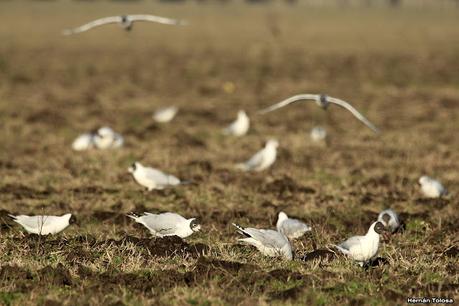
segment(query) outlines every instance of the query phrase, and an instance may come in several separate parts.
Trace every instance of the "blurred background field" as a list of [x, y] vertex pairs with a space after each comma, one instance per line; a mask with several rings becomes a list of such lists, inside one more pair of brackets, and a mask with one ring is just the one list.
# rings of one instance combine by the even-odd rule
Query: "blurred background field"
[[[280, 2], [252, 5], [242, 2], [188, 2], [169, 4], [152, 1], [0, 1], [0, 108], [0, 174], [1, 241], [0, 302], [4, 304], [117, 304], [277, 304], [282, 305], [343, 303], [389, 305], [404, 303], [407, 296], [429, 296], [458, 297], [457, 253], [459, 137], [459, 9], [453, 1], [410, 1], [394, 8], [381, 0], [368, 7], [368, 1], [299, 1], [294, 4]], [[390, 206], [400, 212], [407, 222], [407, 231], [382, 244], [380, 253], [390, 264], [365, 272], [343, 259], [329, 263], [272, 261], [250, 248], [238, 246], [231, 222], [260, 227], [273, 227], [280, 209], [313, 225], [314, 234], [295, 244], [297, 256], [338, 242], [351, 235], [364, 233], [379, 211]], [[171, 257], [160, 252], [166, 246], [149, 240], [147, 232], [123, 216], [129, 211], [170, 211], [201, 219], [204, 230], [186, 241], [206, 246], [204, 259], [192, 252]], [[327, 113], [311, 104], [298, 104], [264, 116], [254, 115], [257, 110], [290, 96], [301, 92], [325, 93], [350, 101], [384, 132], [378, 137], [341, 109], [331, 107]], [[26, 236], [6, 218], [6, 213], [59, 214], [72, 211], [81, 222], [58, 236], [40, 240]], [[190, 25], [182, 28], [138, 23], [129, 34], [115, 24], [71, 37], [61, 36], [61, 31], [107, 15], [147, 13], [188, 20]], [[147, 194], [132, 180], [126, 170], [135, 159], [199, 184]], [[72, 152], [70, 143], [81, 133], [107, 124], [126, 138], [126, 147], [115, 151]], [[236, 172], [232, 166], [254, 153], [270, 136], [280, 140], [279, 159], [268, 172], [253, 174]], [[440, 178], [452, 194], [445, 200], [423, 200], [415, 181], [424, 173]], [[249, 135], [239, 140], [222, 136], [219, 130], [234, 119], [238, 109], [245, 109], [253, 121]], [[180, 106], [178, 117], [169, 125], [155, 125], [150, 116], [156, 108], [169, 105]], [[326, 127], [331, 137], [329, 146], [316, 146], [309, 138], [309, 130], [317, 124]]]

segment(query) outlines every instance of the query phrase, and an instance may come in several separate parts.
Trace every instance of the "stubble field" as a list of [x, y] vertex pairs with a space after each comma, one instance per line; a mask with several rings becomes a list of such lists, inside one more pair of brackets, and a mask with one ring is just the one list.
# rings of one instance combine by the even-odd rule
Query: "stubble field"
[[[8, 305], [96, 305], [140, 305], [144, 304], [191, 305], [273, 305], [404, 304], [408, 296], [434, 296], [459, 299], [457, 190], [459, 175], [459, 11], [432, 10], [346, 9], [283, 6], [209, 5], [163, 5], [147, 2], [128, 4], [113, 3], [19, 2], [0, 2], [0, 120], [0, 222], [0, 303]], [[303, 255], [330, 246], [356, 234], [364, 234], [382, 209], [391, 207], [400, 213], [407, 229], [382, 243], [379, 254], [387, 263], [365, 270], [344, 258], [300, 260]], [[314, 228], [311, 234], [294, 243], [296, 260], [290, 262], [264, 257], [251, 247], [238, 245], [231, 223], [273, 229], [280, 210], [305, 221]], [[155, 239], [124, 215], [133, 212], [172, 211], [201, 220], [202, 230], [183, 241], [177, 238]], [[138, 23], [129, 34], [114, 26], [71, 37], [62, 37], [59, 31], [99, 17], [126, 13], [149, 13], [187, 19], [191, 25], [182, 28]], [[384, 132], [377, 136], [342, 109], [331, 107], [326, 113], [313, 104], [298, 104], [261, 117], [255, 111], [297, 93], [327, 93], [350, 101]], [[61, 214], [73, 212], [79, 221], [57, 236], [39, 238], [25, 234], [6, 214]], [[134, 182], [127, 169], [135, 160], [197, 183], [161, 191], [147, 192]], [[70, 144], [79, 134], [107, 124], [126, 138], [126, 146], [119, 150], [74, 152]], [[242, 173], [233, 166], [249, 157], [272, 136], [280, 141], [278, 159], [272, 168], [262, 173]], [[423, 173], [439, 178], [451, 192], [445, 199], [424, 200], [416, 183]], [[222, 136], [221, 129], [235, 118], [238, 109], [245, 109], [253, 121], [249, 134], [241, 139]], [[157, 107], [175, 105], [181, 109], [171, 124], [155, 124], [150, 116]], [[309, 139], [309, 130], [316, 125], [324, 126], [331, 136], [328, 145], [317, 145]]]

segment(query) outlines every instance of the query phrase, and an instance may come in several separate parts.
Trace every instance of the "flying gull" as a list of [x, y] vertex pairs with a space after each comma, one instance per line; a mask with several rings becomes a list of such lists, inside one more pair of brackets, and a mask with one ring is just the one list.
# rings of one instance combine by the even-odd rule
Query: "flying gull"
[[322, 94], [299, 94], [301, 95], [296, 95], [289, 98], [271, 106], [260, 111], [259, 112], [260, 114], [264, 114], [278, 109], [298, 101], [316, 101], [317, 105], [326, 110], [331, 103], [342, 107], [346, 109], [352, 113], [355, 117], [376, 133], [379, 133], [379, 129], [375, 126], [351, 105], [347, 102], [339, 99]]
[[163, 17], [151, 15], [142, 15], [127, 15], [106, 17], [95, 20], [76, 28], [72, 29], [67, 29], [63, 31], [63, 35], [69, 35], [81, 33], [97, 27], [103, 25], [116, 23], [120, 25], [125, 30], [129, 31], [133, 28], [133, 23], [141, 21], [148, 22], [152, 22], [169, 25], [186, 25], [186, 22], [179, 20]]

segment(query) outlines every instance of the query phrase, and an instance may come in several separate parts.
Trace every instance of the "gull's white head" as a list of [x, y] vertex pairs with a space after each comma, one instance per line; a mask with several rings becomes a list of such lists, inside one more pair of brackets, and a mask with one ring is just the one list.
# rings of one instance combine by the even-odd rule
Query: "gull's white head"
[[102, 127], [97, 130], [97, 135], [101, 137], [112, 137], [114, 135], [114, 131], [109, 127], [105, 127], [107, 126], [103, 127]]
[[420, 177], [418, 183], [419, 181], [419, 184], [423, 185], [427, 183], [431, 180], [430, 177], [429, 177], [425, 175], [424, 175]]
[[325, 129], [321, 127], [315, 127], [311, 130], [310, 135], [311, 139], [314, 141], [321, 141], [325, 139], [327, 135], [327, 133]]
[[137, 169], [144, 167], [140, 164], [142, 163], [136, 162], [135, 162], [128, 168], [128, 172], [130, 173], [134, 173]]
[[267, 141], [266, 146], [266, 147], [270, 147], [277, 148], [279, 146], [279, 142], [278, 141], [274, 139], [271, 139]]
[[201, 228], [201, 226], [196, 219], [197, 218], [191, 218], [190, 221], [190, 227], [193, 232], [196, 232], [200, 230]]
[[238, 113], [238, 118], [246, 118], [247, 116], [246, 112], [243, 110], [239, 110]]
[[287, 219], [288, 219], [288, 217], [286, 213], [282, 211], [280, 213], [279, 211], [278, 218], [278, 222], [281, 222]]

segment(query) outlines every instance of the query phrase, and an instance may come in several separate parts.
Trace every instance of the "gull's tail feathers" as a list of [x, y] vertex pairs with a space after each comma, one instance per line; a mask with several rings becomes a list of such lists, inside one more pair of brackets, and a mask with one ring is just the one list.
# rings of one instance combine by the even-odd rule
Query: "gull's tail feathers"
[[252, 236], [248, 234], [243, 227], [238, 225], [239, 224], [232, 223], [232, 224], [237, 230], [239, 234], [240, 232], [240, 234], [245, 236], [249, 238]]

